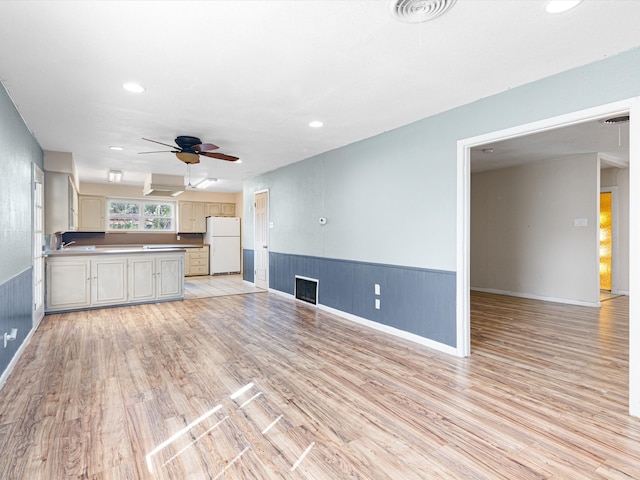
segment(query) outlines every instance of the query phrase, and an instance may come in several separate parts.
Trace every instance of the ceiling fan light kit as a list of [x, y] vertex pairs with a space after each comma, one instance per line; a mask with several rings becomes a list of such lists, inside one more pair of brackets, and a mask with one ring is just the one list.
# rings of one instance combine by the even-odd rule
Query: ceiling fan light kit
[[391, 0], [389, 6], [390, 14], [397, 20], [408, 23], [420, 23], [432, 20], [442, 15], [452, 8], [457, 0]]
[[[204, 143], [197, 137], [183, 135], [175, 138], [175, 145], [171, 145], [154, 140], [143, 138], [143, 140], [163, 145], [172, 149], [168, 151], [174, 153], [179, 160], [187, 164], [195, 164], [200, 162], [200, 156], [203, 156], [216, 159], [233, 162], [238, 161], [238, 157], [233, 156], [217, 152], [212, 152], [212, 150], [216, 150], [220, 147], [211, 143]], [[151, 153], [161, 153], [154, 151], [152, 152], [138, 152], [142, 154]]]

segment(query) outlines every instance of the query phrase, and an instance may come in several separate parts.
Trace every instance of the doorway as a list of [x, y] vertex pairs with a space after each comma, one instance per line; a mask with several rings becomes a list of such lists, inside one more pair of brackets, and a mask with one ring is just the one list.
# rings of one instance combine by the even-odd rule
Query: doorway
[[[461, 356], [470, 356], [470, 211], [471, 149], [499, 141], [535, 134], [602, 118], [611, 115], [630, 113], [631, 120], [629, 129], [630, 133], [629, 150], [630, 164], [640, 156], [640, 131], [633, 130], [633, 118], [640, 118], [640, 99], [634, 98], [531, 123], [458, 141], [457, 184], [457, 273], [456, 277], [457, 289], [457, 336], [456, 353]], [[635, 249], [630, 248], [629, 257], [629, 404], [629, 414], [640, 417], [640, 317], [640, 283], [635, 280], [640, 274], [640, 266], [637, 261]], [[640, 214], [640, 173], [631, 168], [629, 176], [629, 217], [634, 218]], [[629, 244], [633, 245], [640, 241], [640, 227], [631, 223], [629, 227]]]
[[44, 174], [42, 170], [34, 165], [33, 170], [34, 193], [33, 200], [33, 298], [34, 308], [32, 318], [33, 327], [36, 328], [44, 316], [44, 297], [45, 293], [44, 284], [44, 258], [43, 254], [44, 240], [44, 195], [43, 188]]
[[269, 191], [264, 191], [256, 192], [254, 196], [254, 205], [255, 209], [254, 216], [254, 283], [257, 288], [268, 290], [269, 286], [269, 213], [268, 209], [269, 203]]
[[599, 284], [601, 292], [612, 293], [612, 268], [613, 246], [613, 222], [612, 199], [613, 195], [611, 191], [600, 192], [599, 232]]

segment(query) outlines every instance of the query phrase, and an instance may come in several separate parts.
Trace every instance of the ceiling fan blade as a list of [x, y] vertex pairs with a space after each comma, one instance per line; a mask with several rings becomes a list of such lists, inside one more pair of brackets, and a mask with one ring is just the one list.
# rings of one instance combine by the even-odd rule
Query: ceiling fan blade
[[239, 157], [228, 155], [222, 153], [212, 152], [201, 152], [198, 154], [211, 158], [234, 162], [240, 159], [239, 158]]
[[148, 141], [162, 145], [169, 147], [175, 150], [176, 149], [176, 145], [172, 145], [149, 139], [145, 138], [142, 138], [143, 140]]
[[194, 151], [199, 152], [209, 151], [219, 149], [219, 147], [213, 144], [209, 143], [201, 143], [203, 144], [194, 145], [192, 148]]
[[138, 154], [159, 153], [176, 153], [176, 151], [174, 150], [168, 151], [170, 150], [165, 150], [163, 151], [154, 151], [138, 152]]

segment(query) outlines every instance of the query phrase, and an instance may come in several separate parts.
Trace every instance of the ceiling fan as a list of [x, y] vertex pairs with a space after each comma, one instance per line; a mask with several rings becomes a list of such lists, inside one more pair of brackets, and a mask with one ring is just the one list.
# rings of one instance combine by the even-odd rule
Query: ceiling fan
[[[176, 146], [145, 138], [143, 140], [152, 142], [172, 148], [170, 152], [176, 154], [178, 159], [187, 164], [195, 164], [200, 162], [200, 156], [233, 162], [239, 160], [238, 157], [211, 151], [216, 150], [220, 147], [210, 143], [202, 143], [199, 138], [191, 136], [179, 136], [174, 139]], [[149, 152], [138, 152], [141, 154], [166, 152], [168, 151], [151, 151]]]

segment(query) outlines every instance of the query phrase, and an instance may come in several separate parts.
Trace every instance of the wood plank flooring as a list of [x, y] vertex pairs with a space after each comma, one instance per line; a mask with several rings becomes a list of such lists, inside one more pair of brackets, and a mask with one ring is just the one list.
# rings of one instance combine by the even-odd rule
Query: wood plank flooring
[[622, 296], [605, 302], [601, 309], [569, 306], [472, 292], [472, 357], [459, 359], [357, 325], [272, 293], [257, 293], [52, 315], [45, 318], [0, 394], [0, 479], [321, 479], [640, 479], [640, 420], [627, 415], [628, 337], [628, 299]]

